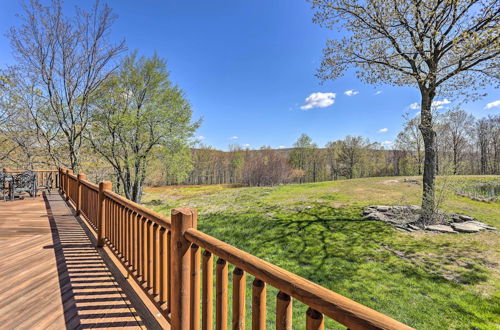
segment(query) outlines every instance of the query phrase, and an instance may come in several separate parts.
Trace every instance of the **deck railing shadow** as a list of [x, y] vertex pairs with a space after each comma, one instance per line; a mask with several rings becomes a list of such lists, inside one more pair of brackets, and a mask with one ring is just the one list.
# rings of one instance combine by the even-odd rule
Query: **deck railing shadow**
[[44, 247], [54, 249], [65, 321], [67, 329], [109, 328], [113, 327], [118, 328], [142, 325], [139, 315], [132, 307], [130, 301], [116, 281], [114, 276], [108, 268], [101, 255], [96, 249], [80, 220], [76, 219], [71, 213], [55, 212], [51, 204], [57, 197], [43, 193], [43, 197], [52, 235], [53, 245]]

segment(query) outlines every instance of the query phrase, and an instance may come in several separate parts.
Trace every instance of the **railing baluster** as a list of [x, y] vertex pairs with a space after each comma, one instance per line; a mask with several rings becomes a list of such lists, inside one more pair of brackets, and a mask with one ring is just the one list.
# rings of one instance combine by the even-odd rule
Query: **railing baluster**
[[203, 254], [202, 269], [203, 276], [202, 291], [203, 289], [202, 298], [202, 330], [213, 330], [213, 256], [209, 251], [205, 250]]
[[167, 238], [167, 262], [168, 268], [167, 272], [168, 276], [167, 285], [167, 310], [171, 312], [172, 291], [172, 277], [173, 279], [172, 272], [172, 252], [171, 243], [172, 231], [168, 229]]
[[154, 285], [154, 262], [153, 257], [154, 249], [154, 245], [153, 228], [154, 224], [152, 221], [148, 221], [148, 260], [148, 287], [153, 290], [151, 290], [151, 294], [155, 291], [153, 289]]
[[131, 238], [132, 244], [132, 255], [131, 257], [132, 261], [132, 265], [131, 269], [132, 273], [136, 272], [136, 276], [138, 276], [138, 272], [137, 274], [138, 268], [137, 266], [138, 262], [137, 256], [138, 246], [138, 237], [139, 239], [137, 228], [138, 228], [137, 223], [138, 225], [138, 215], [135, 211], [132, 215], [132, 240]]
[[216, 266], [216, 330], [227, 330], [228, 312], [227, 300], [228, 274], [228, 266], [225, 260], [218, 258]]
[[292, 300], [290, 296], [285, 293], [280, 291], [277, 296], [276, 315], [276, 330], [292, 330]]
[[246, 279], [246, 275], [244, 271], [236, 267], [233, 272], [233, 307], [232, 330], [245, 330], [245, 299]]
[[252, 330], [266, 330], [266, 283], [258, 279], [254, 279], [252, 289]]
[[324, 320], [323, 315], [319, 312], [309, 307], [306, 313], [306, 330], [323, 330], [324, 328]]
[[137, 277], [140, 278], [141, 276], [143, 281], [143, 260], [144, 262], [143, 255], [144, 255], [143, 248], [143, 233], [142, 216], [138, 214], [137, 219]]
[[167, 297], [168, 268], [167, 243], [167, 238], [166, 229], [163, 227], [160, 228], [159, 239], [160, 240], [159, 245], [160, 249], [159, 253], [160, 265], [160, 281], [159, 298], [159, 302], [161, 306], [166, 301]]
[[147, 220], [144, 218], [142, 218], [142, 250], [143, 254], [142, 259], [142, 279], [144, 283], [146, 288], [148, 287], [148, 281], [147, 283], [148, 277], [148, 240], [147, 235], [148, 237], [148, 232], [147, 228], [148, 228]]
[[160, 263], [159, 265], [160, 257], [160, 252], [159, 229], [159, 225], [155, 224], [153, 226], [153, 290], [152, 294], [155, 295], [159, 295], [160, 281]]
[[200, 323], [200, 259], [201, 249], [197, 245], [193, 244], [191, 247], [191, 330], [198, 330]]

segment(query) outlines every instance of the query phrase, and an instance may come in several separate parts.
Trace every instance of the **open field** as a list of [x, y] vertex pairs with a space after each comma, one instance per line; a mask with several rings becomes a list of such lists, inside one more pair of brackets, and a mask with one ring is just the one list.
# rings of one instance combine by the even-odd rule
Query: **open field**
[[[500, 232], [483, 232], [476, 234], [439, 234], [428, 232], [407, 233], [399, 231], [384, 223], [365, 220], [361, 217], [362, 207], [372, 204], [419, 204], [421, 186], [405, 182], [399, 177], [345, 180], [310, 184], [249, 188], [235, 188], [221, 185], [147, 188], [144, 204], [167, 215], [174, 206], [190, 206], [199, 209], [199, 228], [209, 234], [337, 292], [419, 329], [442, 329], [449, 328], [472, 329], [497, 329], [500, 324]], [[461, 185], [477, 181], [500, 182], [500, 176], [457, 176], [439, 178], [443, 198], [442, 209], [470, 215], [500, 229], [500, 202], [488, 203], [474, 201], [452, 193]], [[294, 323], [299, 329], [303, 324], [303, 305], [297, 302], [294, 306]], [[274, 291], [268, 290], [268, 310], [274, 310]], [[325, 325], [328, 329], [336, 327], [331, 321]]]

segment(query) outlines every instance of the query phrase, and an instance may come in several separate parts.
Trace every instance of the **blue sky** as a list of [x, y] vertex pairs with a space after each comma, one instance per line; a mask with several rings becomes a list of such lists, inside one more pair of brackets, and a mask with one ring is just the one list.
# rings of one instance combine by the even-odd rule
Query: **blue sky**
[[[313, 12], [306, 0], [195, 1], [110, 0], [106, 1], [118, 16], [112, 35], [116, 40], [125, 39], [129, 50], [137, 49], [141, 55], [150, 55], [156, 52], [167, 61], [172, 80], [184, 90], [193, 107], [195, 118], [203, 117], [203, 123], [196, 135], [203, 137], [203, 143], [223, 149], [235, 143], [255, 149], [263, 145], [290, 147], [302, 132], [308, 134], [321, 146], [330, 141], [342, 138], [347, 135], [362, 135], [378, 142], [392, 141], [400, 130], [404, 112], [417, 112], [409, 106], [420, 99], [418, 91], [411, 88], [365, 85], [357, 79], [354, 72], [349, 72], [341, 79], [322, 83], [315, 75], [326, 39], [335, 37], [334, 32], [320, 28], [311, 21]], [[5, 34], [10, 27], [19, 23], [14, 14], [21, 12], [17, 0], [2, 0], [0, 15], [0, 66], [13, 63], [9, 42]], [[478, 101], [463, 105], [463, 108], [477, 117], [500, 113], [500, 105], [486, 110], [486, 105], [500, 99], [500, 91], [490, 88], [486, 97]], [[89, 3], [93, 1], [66, 1], [66, 6], [71, 9], [77, 3]], [[443, 110], [454, 105], [454, 100], [449, 98], [450, 103], [444, 105]]]

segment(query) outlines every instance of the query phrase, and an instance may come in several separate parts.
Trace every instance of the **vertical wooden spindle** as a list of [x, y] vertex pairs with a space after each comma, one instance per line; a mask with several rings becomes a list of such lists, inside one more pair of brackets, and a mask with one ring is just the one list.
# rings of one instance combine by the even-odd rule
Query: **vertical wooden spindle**
[[227, 291], [228, 283], [228, 266], [225, 260], [220, 258], [217, 260], [216, 271], [216, 330], [226, 330], [228, 318], [227, 319], [228, 310], [227, 301], [228, 295]]
[[160, 242], [159, 244], [160, 250], [159, 249], [160, 269], [160, 290], [159, 301], [160, 305], [166, 302], [167, 296], [168, 269], [167, 246], [167, 238], [166, 229], [163, 227], [160, 228], [159, 238]]
[[213, 330], [213, 256], [209, 251], [205, 250], [203, 254], [202, 269], [203, 276], [202, 285], [202, 291], [203, 289], [202, 298], [202, 330]]
[[153, 236], [153, 222], [148, 220], [147, 229], [147, 250], [148, 254], [147, 259], [148, 267], [147, 265], [148, 271], [148, 278], [147, 282], [149, 288], [153, 288], [153, 251], [154, 247]]
[[292, 300], [290, 296], [285, 293], [280, 291], [277, 296], [276, 315], [276, 330], [292, 330]]
[[148, 226], [146, 218], [142, 218], [142, 253], [143, 251], [142, 260], [142, 279], [146, 288], [148, 285], [148, 250]]
[[246, 275], [244, 271], [236, 267], [233, 272], [233, 298], [232, 311], [233, 315], [232, 320], [232, 330], [245, 330], [245, 299], [246, 279]]
[[160, 229], [159, 225], [155, 223], [153, 226], [153, 239], [154, 237], [153, 244], [153, 294], [155, 295], [159, 295], [160, 291], [160, 250], [159, 229]]
[[193, 244], [191, 246], [191, 277], [190, 281], [191, 289], [191, 330], [199, 330], [200, 326], [200, 263], [201, 249], [197, 245]]
[[252, 330], [266, 330], [266, 283], [258, 279], [253, 280], [252, 295]]
[[171, 311], [172, 291], [172, 261], [171, 234], [172, 234], [171, 230], [168, 230], [167, 237], [167, 263], [168, 267], [167, 272], [168, 276], [167, 285], [167, 307], [168, 311]]
[[324, 330], [324, 320], [323, 315], [319, 312], [309, 307], [306, 313], [306, 330]]
[[137, 220], [136, 218], [137, 226], [137, 261], [136, 259], [137, 267], [137, 276], [138, 278], [143, 276], [143, 265], [142, 267], [143, 261], [143, 238], [142, 227], [143, 229], [142, 222], [142, 217], [141, 215], [137, 215]]

